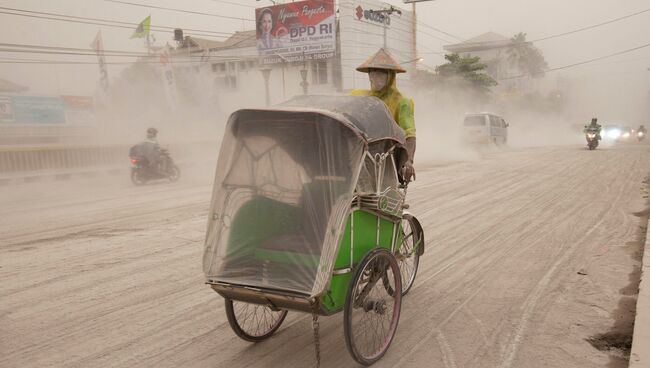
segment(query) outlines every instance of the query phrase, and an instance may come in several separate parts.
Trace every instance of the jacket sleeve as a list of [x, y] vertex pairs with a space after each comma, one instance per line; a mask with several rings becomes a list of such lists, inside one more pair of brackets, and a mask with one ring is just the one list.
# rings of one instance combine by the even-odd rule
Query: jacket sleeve
[[399, 105], [398, 115], [399, 117], [398, 125], [405, 131], [406, 138], [415, 137], [416, 135], [416, 131], [414, 119], [414, 103], [412, 99], [402, 98]]

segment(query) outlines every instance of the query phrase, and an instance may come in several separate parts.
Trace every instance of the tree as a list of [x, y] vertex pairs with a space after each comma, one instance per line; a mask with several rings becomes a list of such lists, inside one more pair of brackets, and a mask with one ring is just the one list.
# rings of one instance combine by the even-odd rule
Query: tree
[[534, 47], [530, 42], [526, 41], [526, 33], [520, 32], [511, 38], [512, 46], [507, 50], [508, 60], [511, 64], [515, 65], [522, 74], [528, 76], [535, 78], [539, 78], [544, 76], [548, 65], [540, 50]]
[[445, 55], [445, 59], [449, 62], [436, 67], [437, 79], [438, 83], [448, 87], [454, 87], [455, 89], [468, 90], [475, 93], [479, 96], [486, 97], [491, 92], [490, 87], [497, 85], [497, 83], [492, 77], [485, 73], [487, 67], [485, 63], [480, 63], [480, 57], [462, 56], [455, 53]]

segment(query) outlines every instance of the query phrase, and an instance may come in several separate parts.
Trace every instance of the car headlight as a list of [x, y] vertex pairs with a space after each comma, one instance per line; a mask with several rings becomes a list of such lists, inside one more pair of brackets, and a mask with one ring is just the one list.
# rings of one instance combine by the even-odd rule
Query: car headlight
[[628, 138], [630, 135], [630, 133], [628, 132], [626, 132], [622, 134], [623, 139], [624, 138]]
[[608, 132], [608, 136], [611, 138], [616, 138], [620, 137], [621, 133], [621, 131], [617, 130], [611, 130]]

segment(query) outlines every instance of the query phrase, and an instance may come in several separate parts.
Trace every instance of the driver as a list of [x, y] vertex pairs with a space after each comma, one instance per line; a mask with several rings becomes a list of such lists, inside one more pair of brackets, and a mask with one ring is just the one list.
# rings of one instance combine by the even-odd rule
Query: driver
[[161, 152], [160, 147], [157, 140], [157, 136], [158, 130], [152, 127], [147, 129], [147, 138], [142, 144], [144, 147], [144, 153], [147, 160], [150, 168], [159, 169], [160, 160]]
[[586, 125], [585, 126], [585, 130], [584, 128], [585, 133], [588, 131], [592, 130], [597, 132], [597, 139], [600, 140], [601, 140], [601, 134], [600, 136], [601, 130], [601, 125], [597, 123], [597, 118], [593, 117], [595, 118], [592, 118], [590, 124]]
[[416, 143], [416, 132], [414, 120], [414, 105], [413, 100], [402, 95], [396, 87], [396, 74], [406, 72], [397, 62], [388, 51], [382, 48], [374, 55], [356, 69], [357, 71], [368, 73], [371, 86], [371, 90], [366, 90], [356, 89], [351, 91], [351, 95], [356, 96], [374, 96], [380, 98], [385, 104], [398, 125], [404, 130], [406, 139], [406, 146], [408, 154], [408, 158], [403, 167], [404, 179], [407, 183], [415, 179], [415, 170], [413, 166]]

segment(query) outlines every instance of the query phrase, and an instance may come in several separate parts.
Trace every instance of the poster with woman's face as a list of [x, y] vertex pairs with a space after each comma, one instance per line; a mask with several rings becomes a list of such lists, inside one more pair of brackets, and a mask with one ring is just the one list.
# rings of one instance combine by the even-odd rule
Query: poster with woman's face
[[274, 49], [280, 46], [279, 38], [274, 28], [279, 28], [275, 27], [274, 16], [273, 12], [271, 8], [264, 8], [259, 11], [257, 17], [257, 42], [258, 50], [262, 51]]

